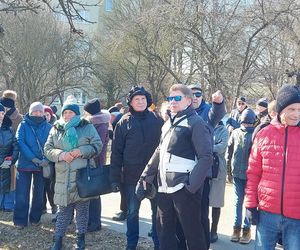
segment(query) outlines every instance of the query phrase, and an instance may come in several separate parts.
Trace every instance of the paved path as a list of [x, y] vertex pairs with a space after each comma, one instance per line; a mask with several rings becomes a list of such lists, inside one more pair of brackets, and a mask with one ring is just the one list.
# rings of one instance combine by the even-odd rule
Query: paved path
[[[219, 224], [219, 240], [215, 243], [211, 245], [211, 249], [216, 250], [250, 250], [254, 249], [254, 241], [247, 245], [242, 245], [238, 243], [234, 243], [230, 241], [230, 235], [232, 234], [233, 218], [233, 189], [232, 185], [226, 185], [225, 203], [225, 207], [221, 211], [221, 216]], [[119, 232], [126, 233], [126, 223], [122, 222], [117, 222], [110, 220], [115, 213], [119, 211], [120, 193], [114, 193], [112, 194], [102, 196], [102, 225], [111, 229]], [[150, 202], [147, 200], [143, 200], [140, 211], [140, 236], [146, 237], [150, 229], [151, 225], [151, 213]], [[255, 229], [253, 226], [252, 231], [252, 238], [255, 239]]]

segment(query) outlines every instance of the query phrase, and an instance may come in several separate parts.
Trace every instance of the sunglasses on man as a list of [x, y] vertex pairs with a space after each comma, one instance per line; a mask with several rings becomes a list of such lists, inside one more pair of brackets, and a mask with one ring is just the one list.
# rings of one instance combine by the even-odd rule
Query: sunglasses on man
[[167, 101], [170, 102], [174, 99], [177, 103], [178, 102], [182, 100], [182, 96], [176, 95], [178, 96], [169, 96], [167, 97]]
[[196, 92], [192, 94], [194, 95], [194, 96], [198, 98], [202, 96], [202, 93], [200, 92]]

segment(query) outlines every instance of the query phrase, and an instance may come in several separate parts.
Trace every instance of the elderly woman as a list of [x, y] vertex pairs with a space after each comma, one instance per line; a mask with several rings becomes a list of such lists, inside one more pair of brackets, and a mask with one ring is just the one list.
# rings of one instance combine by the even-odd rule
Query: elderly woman
[[80, 119], [80, 110], [77, 104], [67, 103], [62, 108], [62, 117], [56, 122], [51, 130], [47, 141], [45, 145], [45, 154], [49, 160], [55, 162], [56, 180], [55, 186], [54, 203], [59, 206], [59, 211], [57, 214], [57, 218], [54, 238], [54, 242], [52, 248], [54, 250], [62, 248], [62, 239], [72, 218], [74, 209], [76, 210], [76, 224], [77, 234], [76, 249], [85, 249], [85, 233], [87, 232], [89, 207], [89, 199], [84, 199], [79, 197], [76, 185], [76, 171], [87, 166], [87, 159], [91, 159], [90, 164], [95, 166], [94, 157], [101, 152], [102, 146], [101, 140], [94, 126], [84, 119]]

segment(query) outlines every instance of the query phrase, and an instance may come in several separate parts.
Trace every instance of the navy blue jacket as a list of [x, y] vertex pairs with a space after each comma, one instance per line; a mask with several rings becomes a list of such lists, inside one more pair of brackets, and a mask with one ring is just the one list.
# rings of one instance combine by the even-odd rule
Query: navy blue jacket
[[[22, 122], [19, 124], [16, 135], [19, 146], [20, 153], [19, 158], [16, 165], [17, 165], [18, 171], [41, 171], [41, 168], [36, 166], [32, 161], [34, 158], [43, 159], [43, 154], [40, 149], [38, 145], [37, 138], [43, 151], [45, 141], [46, 143], [51, 127], [52, 127], [45, 119], [40, 123], [33, 121], [29, 115], [30, 114], [26, 114]], [[34, 134], [33, 129], [35, 132]]]

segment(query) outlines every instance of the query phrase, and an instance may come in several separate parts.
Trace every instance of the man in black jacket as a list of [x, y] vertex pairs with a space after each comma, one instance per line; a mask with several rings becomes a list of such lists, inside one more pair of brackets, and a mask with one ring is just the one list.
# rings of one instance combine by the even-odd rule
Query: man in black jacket
[[212, 135], [207, 123], [197, 114], [191, 105], [193, 96], [191, 89], [181, 84], [176, 84], [171, 87], [168, 99], [171, 113], [170, 118], [164, 125], [162, 129], [161, 143], [150, 160], [140, 179], [137, 190], [140, 190], [142, 185], [146, 192], [152, 183], [156, 175], [158, 180], [158, 231], [161, 250], [178, 249], [176, 235], [176, 218], [178, 218], [182, 227], [188, 249], [191, 250], [207, 250], [207, 245], [201, 221], [201, 198], [202, 188], [209, 169], [211, 168], [213, 162], [212, 153]]
[[[139, 213], [140, 203], [135, 194], [135, 188], [140, 176], [159, 143], [163, 121], [152, 112], [147, 109], [152, 103], [151, 95], [142, 87], [133, 87], [127, 96], [127, 102], [129, 106], [129, 113], [125, 114], [117, 124], [115, 128], [112, 145], [111, 166], [110, 178], [112, 183], [112, 187], [114, 191], [119, 191], [121, 181], [124, 185], [126, 195], [128, 211], [127, 218], [127, 249], [129, 250], [136, 249], [139, 236]], [[156, 249], [159, 249], [157, 235], [155, 231], [154, 231], [152, 236]]]

